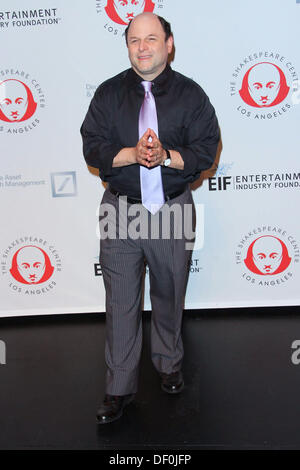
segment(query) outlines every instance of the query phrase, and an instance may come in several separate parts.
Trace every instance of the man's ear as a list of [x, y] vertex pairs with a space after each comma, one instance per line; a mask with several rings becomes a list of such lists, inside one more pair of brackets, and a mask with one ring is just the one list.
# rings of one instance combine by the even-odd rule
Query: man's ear
[[168, 55], [169, 54], [172, 52], [174, 41], [172, 34], [167, 40]]

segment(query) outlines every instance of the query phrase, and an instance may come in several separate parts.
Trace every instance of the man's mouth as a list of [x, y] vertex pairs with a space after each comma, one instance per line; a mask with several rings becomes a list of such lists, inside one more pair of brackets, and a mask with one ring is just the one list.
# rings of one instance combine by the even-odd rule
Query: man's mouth
[[268, 272], [272, 271], [271, 270], [271, 265], [266, 265], [265, 267], [264, 265], [264, 270]]
[[146, 60], [151, 58], [151, 55], [145, 55], [143, 56], [138, 56], [138, 59], [141, 60]]
[[260, 102], [261, 100], [263, 104], [266, 104], [268, 101], [268, 97], [267, 96], [265, 97], [261, 97]]

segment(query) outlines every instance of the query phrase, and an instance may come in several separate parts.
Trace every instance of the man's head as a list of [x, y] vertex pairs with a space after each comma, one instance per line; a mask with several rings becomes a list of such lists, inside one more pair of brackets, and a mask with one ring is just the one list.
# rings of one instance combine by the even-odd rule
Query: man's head
[[34, 100], [31, 92], [27, 85], [20, 81], [15, 79], [7, 79], [0, 83], [0, 120], [8, 122], [20, 122], [25, 120], [32, 116], [36, 109], [37, 105]]
[[54, 268], [47, 253], [39, 247], [29, 245], [21, 248], [14, 254], [10, 271], [15, 280], [24, 284], [39, 284], [48, 280], [53, 275]]
[[130, 1], [122, 0], [113, 0], [114, 5], [116, 12], [123, 22], [127, 24], [131, 20], [138, 14], [142, 13], [144, 11], [145, 5], [145, 0], [128, 0]]
[[153, 12], [155, 5], [152, 0], [107, 0], [107, 4], [105, 10], [109, 18], [117, 24], [126, 25], [135, 17], [139, 14], [143, 12]]
[[255, 274], [264, 275], [272, 275], [281, 273], [288, 267], [291, 261], [286, 245], [277, 237], [269, 235], [264, 235], [253, 241], [249, 247], [247, 252], [247, 256], [244, 261], [249, 270]]
[[256, 240], [252, 248], [253, 260], [254, 263], [260, 272], [264, 274], [272, 274], [276, 271], [280, 264], [282, 260], [283, 252], [282, 246], [280, 242], [276, 237], [270, 236], [262, 236]]
[[242, 87], [239, 93], [245, 103], [254, 107], [269, 107], [274, 106], [282, 102], [288, 94], [289, 88], [287, 85], [285, 76], [281, 69], [277, 65], [267, 62], [263, 62], [255, 65], [250, 68], [243, 78]]
[[46, 265], [45, 261], [45, 257], [42, 251], [38, 247], [32, 246], [26, 246], [19, 251], [17, 255], [17, 264], [18, 270], [20, 274], [27, 282], [31, 284], [38, 283], [44, 275]]
[[270, 106], [275, 100], [278, 94], [280, 87], [280, 75], [278, 70], [273, 64], [269, 63], [262, 63], [264, 64], [259, 64], [253, 67], [250, 72], [248, 77], [248, 81], [249, 91], [252, 98], [258, 105], [262, 107], [266, 106]]
[[171, 53], [173, 46], [173, 36], [171, 30], [170, 24], [162, 18], [152, 13], [147, 12], [139, 15], [131, 21], [126, 29], [125, 34], [129, 57], [132, 67], [138, 75], [139, 75], [145, 80], [151, 81], [163, 71], [167, 63], [169, 54]]

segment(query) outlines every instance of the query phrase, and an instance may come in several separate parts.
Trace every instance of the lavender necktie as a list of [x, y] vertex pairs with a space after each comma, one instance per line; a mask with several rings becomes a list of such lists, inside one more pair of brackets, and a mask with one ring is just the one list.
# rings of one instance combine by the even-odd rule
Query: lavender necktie
[[[141, 165], [140, 168], [140, 176], [141, 188], [142, 204], [154, 215], [163, 205], [165, 201], [163, 189], [161, 170], [160, 165], [150, 169]], [[145, 95], [143, 103], [140, 110], [139, 119], [139, 139], [143, 136], [147, 129], [150, 128], [158, 135], [158, 125], [155, 101], [154, 97], [151, 91], [152, 82], [146, 81], [142, 82], [145, 91]]]

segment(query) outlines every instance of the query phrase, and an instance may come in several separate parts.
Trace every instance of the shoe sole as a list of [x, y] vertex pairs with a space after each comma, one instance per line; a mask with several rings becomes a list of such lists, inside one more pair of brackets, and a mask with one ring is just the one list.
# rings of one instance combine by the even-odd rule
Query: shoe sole
[[128, 397], [124, 400], [124, 404], [122, 409], [118, 415], [112, 418], [105, 420], [102, 421], [97, 418], [96, 419], [96, 423], [101, 425], [104, 424], [108, 424], [117, 420], [123, 415], [124, 408], [129, 404], [135, 399], [135, 396], [130, 396], [132, 397]]

